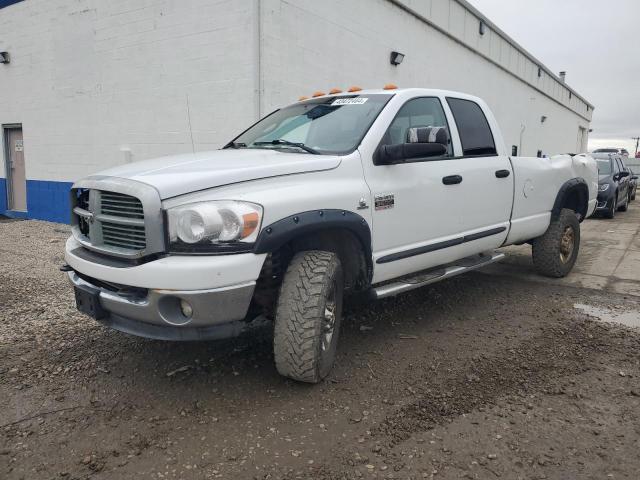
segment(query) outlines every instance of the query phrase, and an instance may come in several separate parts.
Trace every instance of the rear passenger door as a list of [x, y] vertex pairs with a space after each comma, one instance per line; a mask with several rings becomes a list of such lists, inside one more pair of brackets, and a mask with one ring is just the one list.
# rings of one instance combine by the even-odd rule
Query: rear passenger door
[[506, 238], [513, 201], [513, 188], [514, 176], [509, 158], [503, 154], [499, 154], [490, 123], [481, 106], [472, 100], [452, 97], [447, 97], [447, 103], [453, 117], [460, 144], [456, 145], [457, 162], [452, 163], [452, 172], [463, 177], [459, 187], [460, 195], [466, 199], [461, 213], [465, 238], [482, 238], [486, 236], [488, 241], [478, 242], [478, 246], [486, 249], [499, 246]]

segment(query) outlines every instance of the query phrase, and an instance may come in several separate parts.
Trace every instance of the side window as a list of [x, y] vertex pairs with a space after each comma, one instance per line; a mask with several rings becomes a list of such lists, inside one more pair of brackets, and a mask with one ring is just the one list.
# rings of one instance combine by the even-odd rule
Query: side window
[[[409, 129], [419, 127], [445, 127], [448, 133], [448, 126], [445, 114], [439, 99], [432, 97], [424, 97], [410, 100], [402, 106], [384, 136], [381, 145], [395, 145], [409, 142]], [[453, 156], [452, 144], [449, 137], [447, 144], [447, 156]]]
[[617, 158], [615, 158], [613, 159], [614, 169], [614, 173], [619, 173], [620, 171], [620, 167]]
[[452, 111], [459, 133], [462, 145], [464, 156], [484, 156], [497, 155], [495, 144], [491, 130], [487, 120], [480, 106], [472, 101], [454, 98], [447, 98], [447, 101]]

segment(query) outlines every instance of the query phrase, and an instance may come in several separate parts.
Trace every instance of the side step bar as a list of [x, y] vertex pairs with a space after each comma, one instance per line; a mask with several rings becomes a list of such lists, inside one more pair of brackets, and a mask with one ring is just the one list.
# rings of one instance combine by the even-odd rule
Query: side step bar
[[425, 271], [409, 277], [405, 277], [399, 280], [376, 287], [372, 288], [372, 295], [374, 299], [380, 299], [393, 296], [437, 282], [464, 273], [471, 271], [501, 260], [505, 257], [505, 254], [497, 252], [486, 252], [481, 254], [468, 257], [432, 270]]

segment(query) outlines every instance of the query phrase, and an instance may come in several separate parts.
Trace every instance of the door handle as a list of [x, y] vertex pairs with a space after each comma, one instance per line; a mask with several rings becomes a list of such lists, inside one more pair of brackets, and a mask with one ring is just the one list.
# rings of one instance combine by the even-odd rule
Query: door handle
[[501, 170], [497, 170], [494, 175], [498, 178], [505, 178], [509, 176], [510, 175], [510, 171], [505, 169]]
[[458, 175], [451, 175], [449, 176], [444, 176], [442, 180], [443, 184], [448, 185], [460, 184], [463, 180], [462, 176]]

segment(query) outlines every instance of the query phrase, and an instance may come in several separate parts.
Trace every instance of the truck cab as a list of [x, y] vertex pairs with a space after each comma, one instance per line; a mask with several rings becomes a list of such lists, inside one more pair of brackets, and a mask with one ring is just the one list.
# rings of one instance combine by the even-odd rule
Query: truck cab
[[494, 262], [505, 256], [494, 249], [514, 243], [531, 243], [534, 264], [542, 274], [559, 277], [569, 274], [579, 250], [579, 222], [594, 212], [598, 185], [597, 170], [591, 157], [565, 155], [548, 158], [509, 157], [496, 120], [484, 100], [462, 93], [421, 88], [397, 89], [392, 86], [380, 90], [357, 90], [317, 95], [277, 110], [247, 129], [220, 150], [162, 158], [118, 167], [76, 182], [72, 190], [72, 236], [66, 244], [66, 268], [75, 289], [78, 308], [108, 326], [132, 334], [167, 340], [205, 340], [239, 335], [257, 318], [273, 323], [275, 364], [282, 374], [300, 381], [318, 382], [328, 374], [335, 358], [344, 294], [358, 293], [381, 299]]

